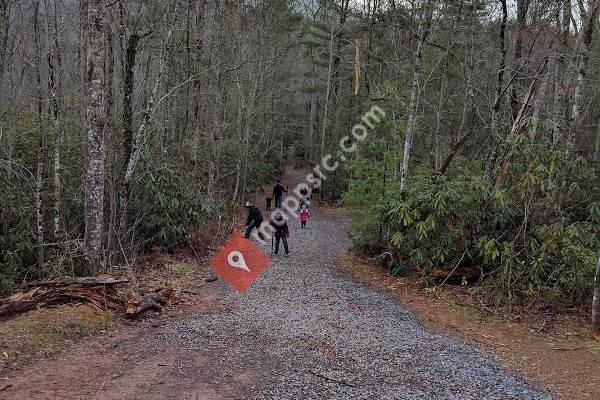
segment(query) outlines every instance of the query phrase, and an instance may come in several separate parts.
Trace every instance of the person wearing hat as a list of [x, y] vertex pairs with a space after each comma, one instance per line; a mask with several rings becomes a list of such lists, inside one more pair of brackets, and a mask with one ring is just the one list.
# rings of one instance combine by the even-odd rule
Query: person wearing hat
[[278, 255], [280, 241], [282, 241], [285, 252], [287, 257], [289, 254], [288, 240], [287, 239], [289, 236], [289, 231], [288, 226], [282, 215], [279, 211], [273, 212], [273, 217], [270, 223], [276, 231], [274, 232], [275, 238], [275, 246], [274, 255]]
[[[252, 202], [247, 201], [245, 205], [248, 210], [248, 217], [246, 223], [245, 238], [249, 238], [253, 229], [256, 228], [258, 229], [263, 221], [263, 217], [261, 212], [259, 208], [255, 206]], [[258, 230], [258, 236], [264, 241], [264, 235]]]

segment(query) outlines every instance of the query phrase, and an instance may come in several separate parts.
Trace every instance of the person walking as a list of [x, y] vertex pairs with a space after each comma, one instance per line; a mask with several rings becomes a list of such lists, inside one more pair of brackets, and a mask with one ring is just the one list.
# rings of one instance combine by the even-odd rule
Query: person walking
[[282, 208], [283, 193], [288, 191], [282, 186], [281, 182], [282, 181], [278, 179], [276, 184], [273, 189], [273, 196], [275, 200], [275, 208]]
[[[249, 238], [253, 229], [256, 228], [258, 229], [263, 221], [263, 217], [261, 212], [259, 208], [252, 203], [248, 201], [245, 205], [248, 210], [248, 215], [247, 219], [246, 224], [245, 238]], [[258, 235], [260, 239], [264, 240], [264, 235], [258, 230]]]
[[307, 223], [308, 219], [310, 219], [310, 213], [306, 204], [303, 204], [300, 212], [301, 228], [305, 228]]
[[283, 246], [287, 257], [289, 254], [288, 240], [289, 234], [289, 230], [288, 226], [281, 213], [281, 212], [276, 211], [270, 223], [275, 230], [275, 248], [274, 255], [278, 255], [280, 242], [281, 241], [283, 242]]

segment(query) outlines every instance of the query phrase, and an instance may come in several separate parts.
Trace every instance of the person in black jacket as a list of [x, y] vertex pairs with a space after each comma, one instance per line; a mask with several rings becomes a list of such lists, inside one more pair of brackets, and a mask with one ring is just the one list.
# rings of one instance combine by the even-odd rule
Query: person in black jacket
[[[258, 229], [263, 221], [263, 217], [261, 212], [259, 208], [255, 206], [250, 202], [246, 202], [246, 208], [248, 208], [248, 217], [246, 223], [245, 238], [249, 238], [251, 233], [254, 228]], [[264, 241], [264, 236], [259, 230], [258, 235]]]
[[278, 254], [280, 241], [282, 241], [285, 252], [287, 257], [289, 254], [289, 250], [287, 238], [289, 237], [289, 229], [287, 224], [283, 218], [281, 212], [275, 212], [273, 219], [269, 222], [275, 230], [275, 249], [274, 254], [276, 255]]
[[282, 206], [283, 193], [288, 191], [286, 190], [282, 185], [280, 180], [277, 180], [277, 182], [273, 189], [273, 196], [275, 200], [275, 207], [277, 208], [281, 208]]

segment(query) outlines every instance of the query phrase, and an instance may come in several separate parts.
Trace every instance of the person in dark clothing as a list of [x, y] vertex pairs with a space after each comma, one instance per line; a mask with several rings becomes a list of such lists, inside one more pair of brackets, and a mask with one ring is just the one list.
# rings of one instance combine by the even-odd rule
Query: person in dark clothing
[[266, 198], [266, 209], [267, 211], [271, 211], [271, 205], [273, 198], [272, 199], [271, 195], [267, 195]]
[[273, 196], [275, 200], [275, 207], [280, 209], [282, 205], [283, 193], [288, 191], [283, 187], [280, 180], [277, 180], [277, 182], [273, 189]]
[[280, 241], [282, 241], [285, 252], [287, 257], [289, 254], [289, 250], [287, 238], [289, 237], [289, 231], [288, 226], [280, 212], [276, 212], [273, 219], [269, 222], [275, 230], [275, 249], [274, 254], [276, 255], [278, 254]]
[[[248, 208], [248, 217], [246, 223], [245, 238], [249, 238], [253, 229], [256, 228], [258, 229], [263, 221], [263, 217], [261, 212], [259, 208], [255, 206], [250, 202], [246, 202], [246, 208]], [[259, 230], [258, 235], [264, 241], [264, 236]]]

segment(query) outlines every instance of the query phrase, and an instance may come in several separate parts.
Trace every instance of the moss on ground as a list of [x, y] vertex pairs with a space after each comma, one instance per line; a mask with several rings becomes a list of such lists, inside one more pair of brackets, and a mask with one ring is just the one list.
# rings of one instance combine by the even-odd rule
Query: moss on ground
[[99, 311], [88, 305], [69, 305], [55, 308], [42, 309], [31, 311], [0, 323], [0, 372], [25, 364], [34, 358], [54, 353], [84, 337], [112, 328], [116, 316], [111, 312]]

